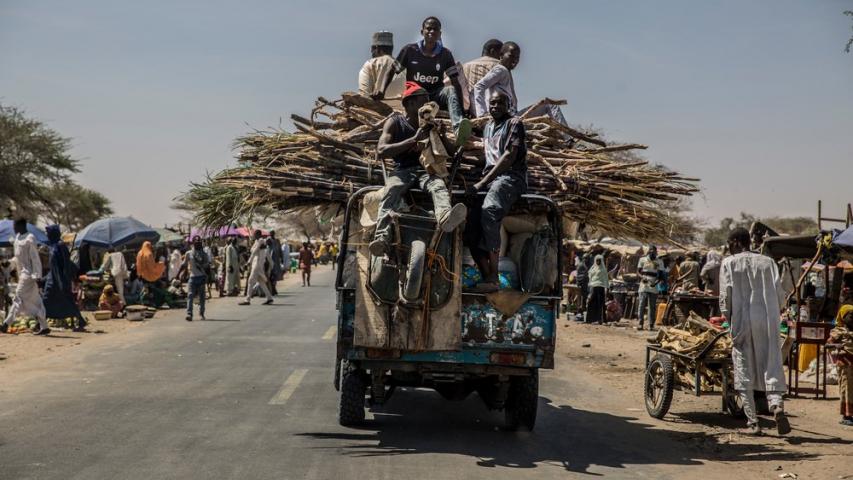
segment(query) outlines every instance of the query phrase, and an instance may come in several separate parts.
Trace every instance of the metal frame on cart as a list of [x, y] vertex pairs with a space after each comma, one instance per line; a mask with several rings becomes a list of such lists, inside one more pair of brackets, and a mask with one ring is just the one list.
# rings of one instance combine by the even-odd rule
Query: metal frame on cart
[[[668, 349], [658, 344], [646, 345], [645, 362], [644, 395], [647, 412], [653, 417], [662, 418], [668, 411], [676, 381], [674, 375], [663, 375], [673, 380], [663, 385], [653, 385], [657, 388], [662, 388], [661, 405], [649, 405], [648, 392], [650, 377], [650, 364], [657, 359], [658, 354], [676, 358], [681, 361], [692, 371], [694, 376], [693, 393], [697, 397], [702, 395], [701, 366], [711, 370], [720, 370], [722, 377], [722, 409], [729, 412], [733, 417], [740, 418], [743, 414], [742, 408], [738, 404], [737, 394], [730, 388], [732, 357], [710, 359], [706, 358], [719, 340], [729, 334], [728, 330], [718, 333], [708, 345], [695, 355], [685, 354]], [[673, 369], [671, 362], [667, 360], [665, 368]], [[657, 354], [654, 360], [650, 357], [653, 351]]]

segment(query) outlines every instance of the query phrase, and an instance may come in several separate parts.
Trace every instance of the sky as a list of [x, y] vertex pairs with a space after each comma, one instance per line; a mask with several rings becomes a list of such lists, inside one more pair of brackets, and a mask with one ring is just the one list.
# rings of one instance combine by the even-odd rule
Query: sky
[[368, 56], [372, 31], [392, 30], [397, 48], [418, 39], [421, 20], [432, 14], [442, 19], [444, 44], [463, 62], [479, 56], [483, 41], [493, 37], [517, 42], [523, 54], [514, 76], [521, 106], [545, 97], [567, 99], [564, 113], [571, 124], [596, 127], [613, 140], [648, 144], [645, 158], [701, 180], [702, 194], [693, 199], [693, 214], [710, 222], [745, 211], [761, 216], [816, 216], [818, 198], [829, 216], [842, 216], [853, 192], [853, 55], [844, 52], [853, 21], [841, 12], [853, 9], [853, 0], [613, 1], [360, 1], [119, 1], [0, 0], [0, 103], [17, 106], [74, 141], [72, 153], [83, 165], [78, 181], [109, 196], [118, 215], [130, 215], [154, 226], [177, 221], [183, 214], [170, 208], [173, 198], [207, 173], [235, 164], [232, 139], [251, 130], [280, 126], [291, 129], [290, 113], [309, 113], [315, 98], [357, 89], [357, 71]]

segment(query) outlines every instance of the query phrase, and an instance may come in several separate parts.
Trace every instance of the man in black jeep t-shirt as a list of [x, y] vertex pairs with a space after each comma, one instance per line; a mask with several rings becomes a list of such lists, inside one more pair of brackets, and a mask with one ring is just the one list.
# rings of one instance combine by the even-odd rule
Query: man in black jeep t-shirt
[[[436, 17], [428, 17], [422, 24], [422, 31], [423, 39], [416, 43], [405, 45], [398, 54], [397, 61], [402, 69], [406, 70], [406, 80], [416, 82], [427, 91], [430, 100], [438, 103], [441, 108], [447, 110], [450, 116], [452, 126], [456, 131], [457, 145], [462, 146], [471, 134], [471, 125], [469, 120], [463, 117], [461, 87], [455, 60], [450, 50], [444, 47], [441, 41], [441, 23]], [[444, 87], [444, 77], [446, 73], [453, 85]]]

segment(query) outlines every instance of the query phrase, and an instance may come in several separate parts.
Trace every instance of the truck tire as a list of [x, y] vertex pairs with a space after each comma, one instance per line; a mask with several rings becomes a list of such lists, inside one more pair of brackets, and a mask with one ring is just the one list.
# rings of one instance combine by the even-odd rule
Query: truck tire
[[351, 368], [347, 368], [343, 373], [340, 394], [339, 419], [339, 424], [343, 426], [353, 426], [358, 425], [364, 421], [365, 417], [365, 396], [367, 385], [365, 381], [363, 372], [357, 369]]
[[334, 366], [334, 370], [333, 385], [336, 391], [340, 391], [341, 376], [341, 372], [344, 367], [345, 369], [344, 360], [340, 356], [336, 356], [336, 358]]
[[672, 399], [674, 387], [674, 369], [671, 358], [667, 355], [657, 354], [649, 364], [645, 372], [644, 391], [645, 404], [648, 414], [654, 418], [660, 419], [664, 417], [670, 407]]
[[504, 409], [505, 417], [506, 429], [512, 431], [522, 428], [527, 431], [533, 431], [535, 424], [537, 414], [538, 402], [538, 372], [534, 371], [531, 375], [527, 376], [511, 378], [506, 404]]
[[426, 251], [426, 243], [420, 240], [412, 241], [406, 277], [406, 282], [403, 293], [404, 299], [411, 301], [417, 300], [420, 296], [420, 292], [425, 269]]

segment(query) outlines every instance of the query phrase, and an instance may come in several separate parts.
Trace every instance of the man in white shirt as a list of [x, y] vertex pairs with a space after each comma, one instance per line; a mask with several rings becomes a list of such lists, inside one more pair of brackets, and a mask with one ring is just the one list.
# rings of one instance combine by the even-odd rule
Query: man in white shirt
[[376, 99], [382, 99], [389, 76], [393, 76], [396, 69], [395, 65], [396, 61], [391, 55], [393, 51], [393, 33], [386, 31], [380, 31], [373, 34], [372, 40], [371, 51], [372, 58], [366, 61], [359, 72], [358, 83], [358, 90], [360, 94], [366, 96]]
[[647, 313], [649, 322], [649, 330], [654, 330], [656, 318], [657, 300], [658, 291], [657, 286], [662, 279], [665, 273], [665, 268], [661, 259], [657, 257], [657, 247], [651, 244], [648, 249], [648, 254], [639, 260], [637, 269], [640, 277], [640, 282], [638, 290], [638, 317], [639, 321], [638, 330], [643, 330], [644, 320]]
[[106, 256], [104, 265], [100, 268], [104, 272], [108, 267], [110, 270], [110, 274], [113, 280], [116, 292], [121, 299], [122, 303], [127, 304], [124, 294], [125, 286], [125, 282], [129, 274], [128, 269], [124, 255], [121, 251], [116, 251], [110, 248], [110, 253]]
[[473, 89], [477, 82], [485, 76], [499, 63], [500, 55], [500, 51], [503, 45], [502, 41], [495, 39], [490, 39], [483, 44], [482, 56], [478, 58], [465, 63], [462, 68], [463, 74], [467, 84], [465, 102], [467, 111], [474, 115]]
[[5, 333], [10, 325], [14, 322], [19, 314], [35, 317], [39, 325], [39, 330], [33, 334], [40, 335], [45, 335], [50, 333], [47, 323], [45, 309], [37, 282], [42, 278], [42, 267], [34, 235], [27, 231], [27, 220], [19, 219], [14, 222], [15, 237], [14, 242], [14, 253], [18, 279], [13, 301], [4, 322], [0, 327], [0, 332]]
[[514, 87], [514, 83], [511, 71], [520, 63], [520, 48], [515, 42], [507, 42], [502, 45], [500, 60], [489, 72], [474, 85], [473, 92], [475, 117], [481, 117], [489, 114], [489, 100], [494, 92], [500, 92], [507, 97], [509, 104], [509, 114], [514, 116], [517, 112], [517, 99]]

